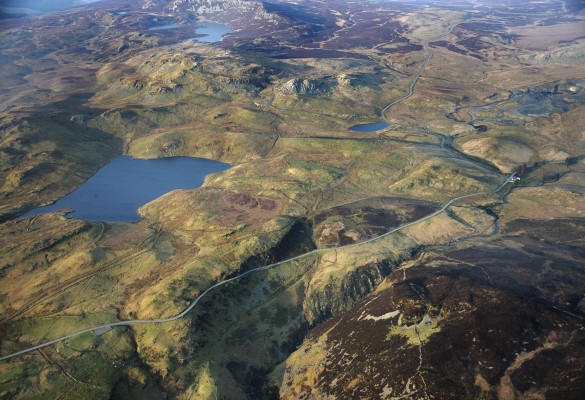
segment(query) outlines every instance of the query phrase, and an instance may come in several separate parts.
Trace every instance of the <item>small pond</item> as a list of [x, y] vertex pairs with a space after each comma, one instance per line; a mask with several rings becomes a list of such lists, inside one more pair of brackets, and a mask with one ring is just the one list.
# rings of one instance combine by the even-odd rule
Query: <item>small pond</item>
[[177, 157], [147, 160], [134, 159], [128, 156], [121, 156], [114, 159], [102, 168], [78, 189], [60, 199], [56, 203], [29, 211], [22, 218], [65, 209], [75, 210], [67, 215], [70, 217], [88, 220], [118, 222], [137, 222], [140, 218], [136, 209], [174, 189], [192, 189], [202, 185], [206, 176], [210, 174], [224, 171], [230, 168], [229, 164], [206, 159], [187, 157]]
[[376, 122], [378, 123], [373, 123], [357, 125], [351, 127], [349, 131], [358, 132], [376, 132], [389, 127], [391, 125], [386, 122]]

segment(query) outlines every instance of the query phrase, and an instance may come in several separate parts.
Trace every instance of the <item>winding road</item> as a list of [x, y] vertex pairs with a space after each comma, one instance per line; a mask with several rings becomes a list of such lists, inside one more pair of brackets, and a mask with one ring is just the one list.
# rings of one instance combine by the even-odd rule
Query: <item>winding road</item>
[[458, 23], [451, 26], [448, 31], [444, 33], [427, 40], [423, 42], [423, 47], [427, 52], [427, 57], [419, 69], [417, 73], [413, 78], [409, 85], [407, 93], [402, 97], [390, 103], [381, 110], [380, 116], [384, 121], [389, 122], [385, 115], [388, 109], [399, 103], [404, 101], [413, 96], [415, 87], [418, 81], [422, 75], [424, 71], [432, 59], [434, 55], [433, 51], [428, 44], [433, 41], [438, 40], [446, 36], [450, 35], [455, 28], [460, 23]]
[[335, 250], [347, 249], [356, 247], [376, 241], [411, 226], [429, 219], [443, 212], [454, 203], [463, 199], [478, 196], [497, 193], [501, 190], [509, 183], [514, 181], [515, 173], [507, 177], [507, 179], [498, 188], [491, 192], [470, 194], [456, 197], [450, 200], [439, 209], [432, 213], [419, 219], [393, 229], [383, 234], [358, 243], [336, 247], [317, 249], [286, 260], [250, 270], [241, 274], [212, 285], [198, 296], [181, 312], [174, 316], [160, 319], [120, 321], [88, 328], [41, 344], [10, 354], [0, 357], [0, 361], [5, 360], [49, 346], [83, 334], [98, 331], [107, 331], [115, 327], [148, 324], [165, 323], [174, 321], [184, 317], [188, 313], [212, 290], [249, 275], [271, 269], [293, 261]]
[[[272, 269], [287, 263], [335, 250], [348, 249], [364, 245], [378, 240], [414, 225], [430, 219], [443, 212], [454, 203], [463, 199], [484, 195], [494, 194], [500, 191], [509, 183], [514, 182], [515, 173], [508, 177], [500, 186], [491, 192], [469, 194], [453, 198], [444, 204], [441, 208], [426, 216], [395, 228], [383, 234], [358, 243], [343, 246], [317, 249], [286, 260], [250, 270], [241, 274], [214, 284], [200, 294], [182, 311], [176, 315], [167, 318], [144, 320], [136, 320], [120, 321], [87, 328], [65, 336], [0, 357], [0, 362], [47, 347], [86, 333], [92, 333], [96, 334], [106, 332], [115, 327], [164, 323], [175, 321], [184, 317], [210, 292], [220, 287], [249, 275]], [[381, 117], [386, 120], [385, 113], [389, 108], [409, 98], [413, 95], [416, 84], [433, 57], [433, 51], [428, 47], [428, 43], [450, 34], [457, 25], [453, 25], [447, 32], [425, 42], [424, 46], [428, 53], [428, 57], [410, 83], [407, 94], [384, 107], [381, 112]], [[445, 144], [446, 136], [437, 134], [441, 136], [441, 147], [447, 151]], [[426, 133], [435, 135], [432, 131]]]

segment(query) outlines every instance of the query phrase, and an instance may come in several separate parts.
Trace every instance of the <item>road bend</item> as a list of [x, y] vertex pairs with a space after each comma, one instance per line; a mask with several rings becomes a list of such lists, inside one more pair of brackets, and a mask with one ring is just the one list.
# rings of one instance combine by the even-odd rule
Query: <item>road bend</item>
[[380, 115], [383, 120], [388, 123], [389, 122], [386, 116], [386, 112], [392, 107], [404, 101], [413, 96], [415, 87], [422, 75], [432, 59], [434, 55], [433, 50], [429, 47], [429, 43], [433, 41], [438, 40], [446, 36], [450, 35], [455, 28], [459, 23], [451, 26], [448, 31], [425, 41], [423, 44], [424, 49], [427, 51], [427, 57], [410, 83], [406, 94], [402, 97], [392, 102], [387, 105], [381, 110]]

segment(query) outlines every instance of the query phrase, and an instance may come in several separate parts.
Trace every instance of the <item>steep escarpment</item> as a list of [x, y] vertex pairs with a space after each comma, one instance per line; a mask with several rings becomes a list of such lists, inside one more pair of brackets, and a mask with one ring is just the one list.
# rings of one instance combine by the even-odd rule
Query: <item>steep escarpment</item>
[[383, 260], [378, 263], [360, 266], [337, 282], [328, 283], [323, 289], [309, 291], [304, 302], [304, 312], [310, 325], [315, 325], [327, 320], [341, 311], [348, 308], [374, 290], [377, 285], [396, 268], [396, 264], [392, 263], [388, 260]]
[[[404, 396], [426, 398], [501, 398], [502, 393], [513, 393], [520, 398], [529, 398], [535, 394], [552, 398], [583, 390], [579, 377], [585, 355], [583, 324], [582, 295], [579, 291], [584, 283], [585, 273], [576, 249], [564, 247], [562, 254], [551, 248], [545, 254], [536, 240], [507, 237], [482, 243], [493, 250], [481, 250], [465, 245], [458, 248], [425, 255], [408, 268], [393, 272], [372, 294], [345, 313], [339, 314], [310, 332], [302, 345], [282, 366], [284, 373], [279, 396], [286, 399], [335, 397], [340, 398], [390, 398]], [[562, 284], [564, 296], [558, 297], [547, 286], [552, 285], [558, 288]], [[573, 238], [579, 236], [583, 226], [570, 231]]]

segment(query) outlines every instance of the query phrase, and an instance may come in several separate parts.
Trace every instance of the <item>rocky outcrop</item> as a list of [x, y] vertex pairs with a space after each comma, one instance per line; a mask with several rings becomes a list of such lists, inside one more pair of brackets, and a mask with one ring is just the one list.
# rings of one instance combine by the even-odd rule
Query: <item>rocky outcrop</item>
[[283, 94], [310, 95], [315, 95], [326, 94], [329, 90], [328, 86], [321, 82], [316, 80], [310, 79], [295, 78], [288, 81], [281, 86], [280, 91]]
[[356, 77], [352, 75], [346, 74], [342, 74], [337, 77], [337, 82], [340, 87], [347, 88], [353, 88], [358, 85], [356, 84], [358, 83]]
[[89, 119], [88, 116], [84, 115], [75, 115], [70, 118], [70, 121], [81, 125], [85, 125]]
[[121, 86], [130, 89], [134, 91], [139, 91], [143, 89], [146, 85], [146, 83], [142, 80], [138, 79], [134, 79], [125, 77], [121, 77], [119, 80]]
[[338, 87], [346, 89], [354, 89], [368, 84], [368, 78], [362, 75], [356, 74], [341, 74], [332, 78], [327, 77], [319, 79], [299, 78], [292, 79], [284, 83], [280, 88], [280, 92], [284, 94], [311, 95], [326, 95], [330, 93], [333, 87]]
[[234, 89], [253, 90], [262, 90], [270, 85], [270, 81], [266, 78], [254, 76], [245, 76], [240, 78], [226, 77], [222, 77], [218, 79], [227, 86]]
[[519, 90], [514, 92], [514, 94], [576, 94], [585, 93], [585, 82], [579, 81], [562, 81], [558, 82], [534, 86], [524, 89]]
[[518, 58], [521, 62], [535, 64], [552, 64], [556, 63], [573, 64], [582, 64], [585, 60], [585, 41], [579, 41], [579, 42], [553, 49], [548, 51], [532, 52], [525, 54], [519, 55]]

